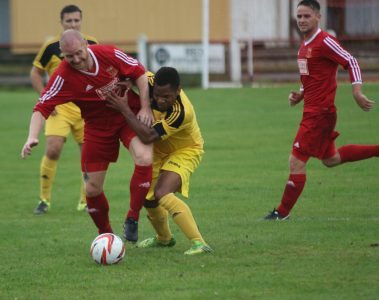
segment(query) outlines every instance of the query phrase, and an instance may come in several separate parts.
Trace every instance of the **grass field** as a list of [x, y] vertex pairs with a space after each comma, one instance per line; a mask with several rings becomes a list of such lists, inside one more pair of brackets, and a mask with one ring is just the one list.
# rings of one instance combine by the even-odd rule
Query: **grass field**
[[[45, 216], [34, 216], [32, 212], [38, 200], [39, 166], [44, 147], [42, 135], [40, 145], [25, 162], [18, 156], [26, 137], [30, 115], [36, 96], [31, 90], [11, 91], [0, 90], [1, 157], [0, 266], [0, 299], [379, 299], [379, 181], [378, 177], [379, 159], [373, 159], [326, 170], [317, 160], [311, 160], [308, 169], [307, 185], [289, 220], [285, 222], [262, 222], [262, 217], [278, 203], [288, 176], [287, 161], [292, 141], [301, 116], [301, 107], [288, 108], [287, 97], [289, 91], [299, 86], [289, 86], [265, 88], [221, 89], [204, 91], [195, 89], [186, 91], [194, 104], [206, 143], [206, 156], [191, 181], [191, 196], [188, 201], [204, 237], [215, 250], [214, 254], [187, 258], [182, 254], [189, 246], [188, 240], [172, 225], [178, 244], [172, 249], [136, 249], [128, 246], [126, 257], [120, 265], [105, 267], [97, 266], [89, 257], [89, 247], [96, 234], [95, 227], [87, 214], [75, 210], [79, 195], [79, 153], [71, 137], [67, 142], [59, 167], [54, 189], [52, 210]], [[362, 112], [352, 99], [349, 85], [341, 85], [337, 99], [339, 111], [338, 131], [342, 132], [336, 143], [379, 143], [379, 108], [369, 113]], [[128, 204], [128, 183], [132, 168], [127, 152], [122, 150], [119, 162], [111, 166], [105, 188], [111, 207], [110, 215], [115, 233], [121, 235], [123, 218]], [[140, 238], [147, 238], [153, 233], [143, 211], [140, 223]], [[369, 97], [379, 100], [379, 85], [368, 85], [364, 88]]]

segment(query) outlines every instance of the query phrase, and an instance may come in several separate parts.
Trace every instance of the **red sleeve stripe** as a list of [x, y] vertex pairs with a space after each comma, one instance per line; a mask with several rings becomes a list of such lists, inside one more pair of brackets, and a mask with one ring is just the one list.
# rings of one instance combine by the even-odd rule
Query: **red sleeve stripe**
[[64, 79], [60, 76], [58, 75], [55, 79], [49, 90], [48, 90], [40, 97], [39, 101], [42, 102], [43, 102], [50, 99], [56, 95], [61, 89], [63, 85], [64, 81]]
[[135, 59], [131, 57], [130, 57], [121, 51], [116, 49], [115, 50], [115, 56], [124, 62], [129, 65], [136, 66], [138, 65], [138, 61]]
[[339, 44], [329, 37], [326, 37], [324, 40], [325, 44], [337, 54], [347, 61], [348, 61], [349, 65], [349, 67], [353, 75], [354, 82], [352, 83], [362, 82], [361, 71], [359, 65], [357, 61], [352, 55], [342, 48]]

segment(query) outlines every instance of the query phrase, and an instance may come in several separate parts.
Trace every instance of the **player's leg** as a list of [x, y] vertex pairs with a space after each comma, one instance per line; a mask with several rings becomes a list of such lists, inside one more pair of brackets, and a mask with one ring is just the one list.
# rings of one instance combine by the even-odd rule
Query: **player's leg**
[[[171, 155], [164, 163], [159, 173], [156, 183], [154, 179], [154, 201], [147, 200], [146, 204], [149, 217], [157, 233], [157, 239], [164, 237], [165, 242], [169, 241], [172, 236], [167, 224], [167, 214], [164, 214], [161, 208], [164, 208], [172, 217], [174, 221], [185, 235], [192, 243], [192, 247], [184, 253], [190, 255], [209, 252], [213, 250], [205, 243], [190, 209], [187, 204], [175, 195], [176, 192], [180, 192], [186, 197], [188, 197], [190, 175], [197, 167], [201, 159], [201, 154], [192, 152], [190, 149], [188, 152], [184, 151], [175, 155]], [[156, 210], [147, 203], [157, 202], [160, 204]], [[165, 226], [169, 229], [164, 230]], [[154, 163], [154, 170], [156, 166]]]
[[[71, 131], [73, 136], [75, 140], [78, 144], [80, 152], [82, 151], [82, 147], [84, 140], [84, 121], [81, 117], [80, 110], [79, 112], [75, 112], [71, 114], [70, 119], [71, 117]], [[80, 175], [80, 195], [79, 202], [77, 206], [77, 210], [80, 211], [86, 210], [85, 209], [87, 205], [86, 202], [85, 186], [82, 175], [81, 177]]]
[[175, 195], [175, 192], [180, 191], [182, 183], [181, 176], [175, 172], [163, 170], [160, 174], [154, 193], [154, 198], [159, 201], [160, 206], [166, 210], [173, 219], [175, 223], [189, 240], [190, 240], [193, 246], [185, 254], [195, 254], [212, 251], [210, 247], [205, 242], [199, 230], [190, 208], [187, 204]]
[[320, 121], [318, 115], [304, 114], [292, 146], [292, 151], [289, 157], [289, 174], [279, 206], [267, 215], [266, 215], [264, 219], [269, 220], [283, 220], [288, 219], [290, 212], [300, 196], [306, 183], [306, 166], [307, 162], [310, 157], [319, 157], [321, 149], [325, 152], [325, 149], [334, 138], [333, 131], [335, 119], [331, 118], [331, 126], [327, 121], [324, 127], [320, 126]]
[[275, 209], [269, 214], [264, 218], [267, 220], [284, 220], [288, 218], [289, 214], [293, 207], [296, 203], [304, 188], [306, 180], [306, 161], [301, 160], [292, 154], [291, 154], [289, 158], [289, 166], [290, 174], [286, 184], [282, 197], [281, 201], [277, 209]]
[[151, 185], [152, 173], [153, 145], [151, 144], [147, 145], [142, 143], [138, 137], [134, 136], [128, 144], [123, 140], [124, 144], [127, 145], [128, 149], [135, 164], [133, 174], [130, 181], [130, 206], [124, 224], [124, 235], [125, 239], [131, 242], [136, 242], [138, 239], [138, 224], [140, 212], [142, 208], [147, 194]]
[[160, 205], [158, 201], [154, 200], [146, 200], [144, 205], [147, 211], [147, 217], [154, 229], [157, 235], [154, 237], [146, 239], [139, 243], [138, 246], [140, 248], [163, 247], [172, 247], [177, 243], [173, 236], [170, 229], [168, 221], [168, 214], [167, 210]]
[[50, 206], [51, 202], [51, 197], [52, 189], [56, 173], [58, 161], [65, 142], [65, 137], [57, 136], [46, 136], [46, 146], [44, 155], [41, 161], [40, 168], [40, 200], [37, 206], [33, 212], [38, 215], [43, 214], [47, 212]]
[[93, 140], [91, 135], [98, 136], [97, 129], [93, 130], [88, 128], [87, 133], [89, 137], [82, 146], [81, 161], [81, 166], [85, 183], [86, 194], [87, 210], [98, 229], [99, 233], [113, 232], [109, 220], [109, 205], [103, 189], [104, 182], [109, 163], [117, 160], [119, 149], [119, 142], [116, 134], [110, 130], [106, 132], [108, 135], [103, 142]]
[[345, 145], [337, 149], [337, 152], [332, 157], [322, 160], [325, 166], [329, 167], [333, 167], [347, 162], [353, 162], [362, 160], [374, 157], [379, 157], [379, 145], [358, 145], [353, 144], [349, 145]]
[[57, 164], [66, 139], [70, 132], [70, 124], [65, 117], [65, 116], [60, 110], [58, 105], [55, 112], [47, 120], [45, 124], [46, 147], [44, 156], [43, 156], [40, 167], [40, 202], [35, 210], [35, 214], [42, 214], [48, 211], [51, 201], [51, 194], [57, 168]]
[[110, 224], [109, 217], [109, 206], [108, 201], [104, 193], [103, 188], [105, 178], [107, 170], [102, 171], [88, 172], [83, 172], [83, 176], [85, 181], [85, 185], [87, 206], [87, 210], [93, 221], [97, 227], [99, 234], [110, 232], [111, 233], [113, 232]]

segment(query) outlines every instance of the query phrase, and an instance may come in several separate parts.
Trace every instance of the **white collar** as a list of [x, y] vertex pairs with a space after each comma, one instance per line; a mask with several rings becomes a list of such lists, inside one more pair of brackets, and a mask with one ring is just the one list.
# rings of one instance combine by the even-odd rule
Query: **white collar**
[[312, 42], [321, 31], [321, 30], [319, 27], [318, 29], [314, 35], [310, 38], [308, 40], [304, 41], [304, 45], [306, 46]]
[[81, 72], [87, 75], [94, 76], [96, 76], [98, 74], [99, 70], [99, 66], [98, 61], [95, 55], [91, 49], [89, 48], [87, 48], [88, 51], [93, 59], [93, 60], [95, 64], [95, 71], [93, 73], [85, 71], [79, 70]]

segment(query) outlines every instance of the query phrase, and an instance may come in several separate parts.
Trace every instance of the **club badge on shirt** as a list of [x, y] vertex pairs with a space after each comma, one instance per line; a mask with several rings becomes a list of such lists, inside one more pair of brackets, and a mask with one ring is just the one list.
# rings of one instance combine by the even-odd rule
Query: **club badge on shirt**
[[305, 56], [307, 58], [311, 58], [312, 56], [312, 48], [310, 47], [311, 48], [307, 48], [307, 52]]
[[118, 73], [118, 72], [113, 66], [109, 66], [106, 70], [106, 72], [112, 76], [112, 77], [116, 77]]

